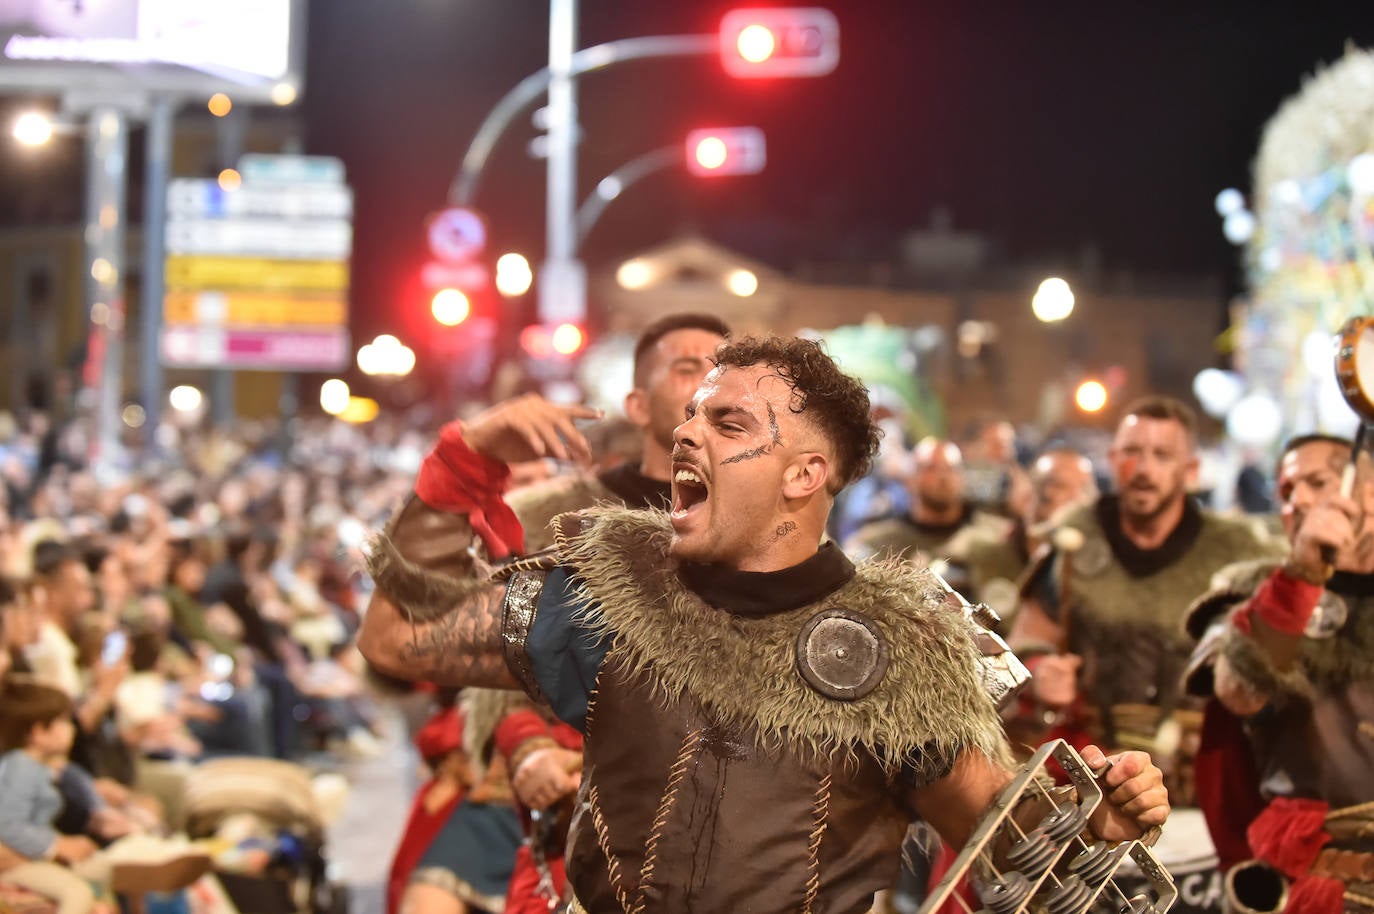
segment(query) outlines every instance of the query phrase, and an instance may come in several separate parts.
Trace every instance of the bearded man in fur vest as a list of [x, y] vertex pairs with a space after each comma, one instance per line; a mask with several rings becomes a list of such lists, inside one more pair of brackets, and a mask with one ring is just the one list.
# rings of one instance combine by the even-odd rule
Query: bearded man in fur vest
[[[1034, 692], [1042, 702], [1027, 709], [1053, 725], [1045, 736], [1150, 749], [1167, 771], [1180, 741], [1180, 716], [1192, 727], [1194, 714], [1173, 714], [1180, 709], [1180, 678], [1191, 647], [1182, 630], [1184, 612], [1217, 570], [1234, 562], [1281, 554], [1285, 549], [1248, 521], [1225, 518], [1201, 509], [1187, 493], [1197, 476], [1196, 417], [1190, 408], [1171, 397], [1148, 397], [1129, 406], [1117, 429], [1108, 457], [1117, 490], [1063, 516], [1024, 580], [1023, 597], [1009, 640], [1035, 672]], [[1176, 802], [1189, 804], [1186, 775], [1169, 784]]]
[[[498, 495], [507, 462], [586, 448], [572, 420], [594, 411], [531, 402], [500, 405], [444, 439], [421, 473], [447, 473], [475, 506], [456, 513], [413, 499], [388, 526], [389, 548], [408, 558], [416, 528], [475, 531], [471, 546], [421, 570], [431, 585], [407, 590], [449, 598], [407, 601], [381, 579], [358, 643], [365, 656], [384, 670], [447, 682], [526, 688], [585, 734], [584, 771], [567, 853], [572, 912], [863, 912], [896, 875], [899, 845], [911, 818], [922, 816], [953, 846], [962, 846], [983, 811], [1011, 777], [995, 702], [987, 690], [979, 633], [938, 577], [897, 562], [855, 565], [822, 539], [835, 493], [866, 470], [878, 443], [866, 392], [810, 340], [748, 339], [724, 345], [674, 433], [672, 508], [666, 513], [601, 509], [558, 518], [552, 556], [512, 563], [493, 576], [484, 563], [519, 550], [521, 532]], [[1169, 813], [1160, 773], [1144, 753], [1125, 753], [1104, 776], [1109, 798], [1091, 821], [1096, 834], [1110, 840], [1134, 839]], [[1083, 760], [1094, 768], [1107, 764], [1102, 751], [1089, 746]]]
[[1341, 494], [1341, 479], [1350, 461], [1350, 441], [1313, 434], [1289, 441], [1279, 461], [1278, 486], [1283, 524], [1293, 547], [1286, 562], [1250, 562], [1227, 567], [1189, 613], [1188, 630], [1200, 639], [1189, 670], [1188, 689], [1209, 700], [1198, 767], [1199, 797], [1224, 866], [1255, 857], [1259, 861], [1234, 867], [1228, 885], [1236, 910], [1366, 914], [1374, 910], [1374, 473], [1367, 457], [1362, 458], [1351, 498]]

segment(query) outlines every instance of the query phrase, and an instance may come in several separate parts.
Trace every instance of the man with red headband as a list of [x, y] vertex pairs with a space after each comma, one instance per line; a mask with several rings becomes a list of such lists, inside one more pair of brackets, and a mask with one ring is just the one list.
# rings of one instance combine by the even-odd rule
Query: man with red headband
[[1323, 434], [1296, 437], [1285, 446], [1277, 472], [1282, 521], [1292, 547], [1287, 562], [1251, 562], [1229, 567], [1219, 574], [1212, 590], [1196, 602], [1188, 617], [1189, 632], [1200, 639], [1187, 680], [1189, 691], [1210, 700], [1198, 763], [1198, 792], [1224, 865], [1254, 857], [1273, 870], [1268, 873], [1252, 864], [1234, 867], [1227, 886], [1244, 910], [1283, 910], [1300, 914], [1368, 914], [1374, 910], [1374, 475], [1367, 457], [1362, 458], [1351, 497], [1341, 495], [1341, 479], [1350, 461], [1350, 442]]

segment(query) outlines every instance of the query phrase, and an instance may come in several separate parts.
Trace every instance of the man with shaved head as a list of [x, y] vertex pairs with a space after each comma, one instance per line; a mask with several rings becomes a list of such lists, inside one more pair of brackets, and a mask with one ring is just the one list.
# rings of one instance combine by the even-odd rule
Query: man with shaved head
[[1073, 506], [1091, 501], [1097, 493], [1092, 464], [1084, 455], [1064, 445], [1045, 449], [1034, 461], [1028, 473], [1030, 496], [1023, 513], [1005, 534], [994, 536], [978, 526], [960, 534], [966, 543], [955, 542], [950, 545], [951, 553], [962, 556], [968, 582], [966, 594], [973, 601], [987, 603], [1008, 621], [1015, 610], [1018, 597], [1017, 584], [1035, 554], [1044, 544], [1044, 537], [1054, 519]]
[[[845, 544], [846, 551], [859, 558], [887, 555], [911, 559], [922, 563], [934, 560], [952, 561], [957, 567], [966, 556], [949, 549], [960, 533], [974, 528], [987, 538], [1001, 538], [1012, 526], [1004, 519], [976, 508], [965, 498], [964, 470], [962, 453], [956, 444], [946, 439], [928, 437], [919, 442], [913, 452], [907, 483], [911, 504], [907, 514], [866, 524], [853, 534]], [[950, 580], [953, 585], [962, 590], [961, 580]]]

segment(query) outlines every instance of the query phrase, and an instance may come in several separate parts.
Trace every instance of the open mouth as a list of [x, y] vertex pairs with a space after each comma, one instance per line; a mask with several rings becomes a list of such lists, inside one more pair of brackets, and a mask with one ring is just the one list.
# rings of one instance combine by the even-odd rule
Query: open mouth
[[709, 490], [707, 485], [699, 473], [694, 468], [678, 465], [675, 469], [672, 482], [673, 497], [672, 504], [672, 517], [684, 517], [707, 498]]

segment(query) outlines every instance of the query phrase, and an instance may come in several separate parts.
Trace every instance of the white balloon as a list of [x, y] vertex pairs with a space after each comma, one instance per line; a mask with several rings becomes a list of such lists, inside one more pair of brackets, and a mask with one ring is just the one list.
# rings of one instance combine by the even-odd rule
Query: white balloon
[[1236, 373], [1208, 367], [1197, 374], [1193, 382], [1193, 392], [1206, 413], [1215, 418], [1223, 418], [1240, 398], [1243, 392], [1243, 382]]
[[1226, 418], [1226, 429], [1229, 436], [1239, 444], [1260, 447], [1268, 446], [1276, 441], [1281, 431], [1282, 419], [1278, 405], [1272, 397], [1264, 393], [1253, 393], [1243, 398], [1232, 407]]

